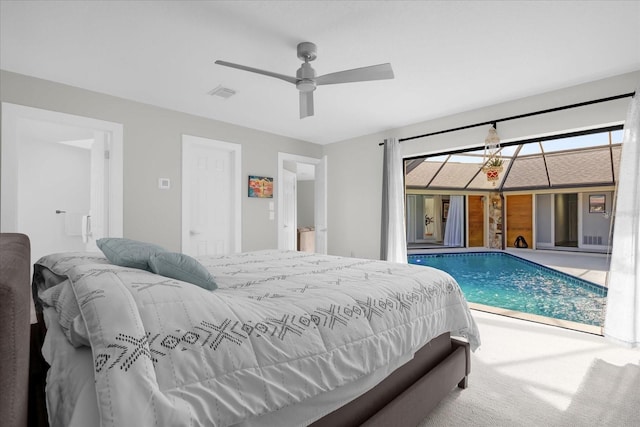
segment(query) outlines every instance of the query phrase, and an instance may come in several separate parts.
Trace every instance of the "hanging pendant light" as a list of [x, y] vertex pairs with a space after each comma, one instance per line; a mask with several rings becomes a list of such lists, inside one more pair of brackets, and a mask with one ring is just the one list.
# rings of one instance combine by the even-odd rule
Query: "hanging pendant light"
[[499, 175], [503, 169], [503, 161], [499, 154], [500, 146], [500, 139], [495, 128], [496, 124], [494, 123], [489, 129], [488, 134], [485, 140], [483, 160], [483, 165], [482, 169], [487, 178], [487, 181], [492, 182], [494, 187], [499, 179]]

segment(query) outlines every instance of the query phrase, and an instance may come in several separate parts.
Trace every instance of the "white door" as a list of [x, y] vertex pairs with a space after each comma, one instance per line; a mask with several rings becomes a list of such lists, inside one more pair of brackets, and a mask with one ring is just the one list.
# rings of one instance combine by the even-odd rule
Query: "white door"
[[227, 143], [183, 134], [182, 191], [182, 252], [193, 256], [214, 255], [240, 252], [241, 227], [240, 204], [240, 145]]
[[122, 125], [3, 103], [2, 127], [2, 198], [1, 229], [5, 232], [20, 232], [28, 235], [31, 243], [32, 262], [47, 254], [59, 252], [82, 251], [98, 251], [95, 240], [107, 236], [122, 237], [122, 214], [121, 159]]
[[296, 173], [285, 169], [283, 172], [283, 179], [282, 183], [284, 194], [283, 203], [282, 218], [283, 226], [281, 230], [283, 234], [282, 238], [285, 243], [284, 247], [281, 249], [290, 250], [297, 250], [297, 226], [296, 222], [297, 218], [297, 180]]

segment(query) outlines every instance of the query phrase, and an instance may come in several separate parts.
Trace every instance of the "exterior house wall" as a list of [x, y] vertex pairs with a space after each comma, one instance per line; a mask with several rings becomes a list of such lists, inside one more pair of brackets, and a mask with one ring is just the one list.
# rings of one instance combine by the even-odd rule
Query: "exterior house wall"
[[[564, 190], [578, 194], [579, 205], [578, 249], [605, 251], [611, 244], [611, 227], [614, 192], [610, 189], [602, 189], [591, 191], [577, 188], [573, 190]], [[537, 249], [553, 248], [558, 239], [562, 240], [562, 236], [554, 236], [555, 219], [554, 210], [554, 194], [549, 192], [544, 194], [536, 194], [535, 220], [536, 234], [536, 245]], [[605, 195], [605, 212], [589, 212], [589, 195], [600, 196]]]
[[[611, 222], [612, 218], [611, 214], [613, 205], [613, 192], [609, 191], [600, 191], [596, 192], [586, 192], [582, 193], [582, 233], [582, 237], [579, 242], [579, 247], [590, 248], [607, 248], [610, 244]], [[590, 212], [589, 205], [589, 195], [597, 196], [604, 195], [606, 204], [605, 212]]]

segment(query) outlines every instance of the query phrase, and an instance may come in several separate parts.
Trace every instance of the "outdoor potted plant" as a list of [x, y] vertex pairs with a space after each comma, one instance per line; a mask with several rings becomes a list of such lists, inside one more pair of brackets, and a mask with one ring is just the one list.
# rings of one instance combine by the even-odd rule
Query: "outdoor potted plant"
[[494, 187], [496, 182], [499, 178], [499, 174], [503, 169], [503, 160], [499, 157], [491, 157], [487, 162], [483, 168], [483, 171], [486, 175], [488, 181], [493, 182]]

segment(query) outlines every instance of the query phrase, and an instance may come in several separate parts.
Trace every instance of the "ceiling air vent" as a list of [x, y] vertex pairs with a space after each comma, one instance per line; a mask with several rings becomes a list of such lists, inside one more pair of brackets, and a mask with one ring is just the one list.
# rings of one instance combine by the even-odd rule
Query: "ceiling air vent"
[[236, 91], [233, 90], [220, 85], [208, 92], [209, 95], [214, 96], [220, 97], [224, 99], [227, 99], [234, 95], [235, 95]]

